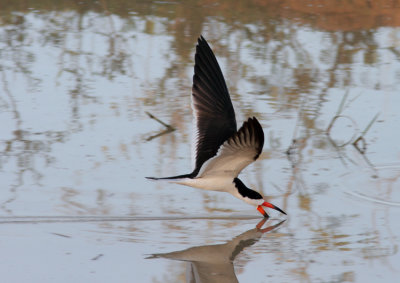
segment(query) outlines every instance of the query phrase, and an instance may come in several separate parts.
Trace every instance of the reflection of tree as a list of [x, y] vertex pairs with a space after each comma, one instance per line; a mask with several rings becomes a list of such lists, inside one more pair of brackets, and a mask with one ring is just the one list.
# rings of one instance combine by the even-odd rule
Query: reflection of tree
[[[43, 142], [36, 139], [32, 139], [31, 135], [28, 131], [22, 130], [22, 119], [15, 99], [10, 88], [11, 75], [13, 72], [18, 74], [24, 76], [31, 85], [39, 82], [40, 80], [32, 76], [30, 68], [30, 64], [34, 59], [34, 54], [25, 50], [25, 47], [30, 44], [31, 39], [27, 30], [27, 24], [23, 15], [15, 15], [7, 19], [7, 24], [12, 27], [3, 31], [2, 42], [3, 46], [0, 55], [1, 60], [0, 69], [2, 91], [6, 96], [0, 96], [1, 107], [5, 114], [7, 111], [12, 113], [12, 119], [15, 123], [11, 138], [1, 140], [2, 147], [4, 148], [0, 153], [0, 169], [4, 170], [12, 158], [18, 169], [16, 172], [16, 179], [9, 189], [10, 195], [6, 199], [1, 201], [1, 208], [8, 212], [12, 212], [7, 208], [7, 204], [14, 201], [17, 196], [17, 188], [23, 185], [25, 172], [31, 172], [37, 183], [43, 175], [34, 168], [34, 157], [36, 152], [47, 152], [46, 146]], [[43, 154], [47, 157], [46, 161], [52, 160], [46, 153]]]
[[[287, 111], [291, 108], [299, 106], [302, 96], [307, 95], [310, 107], [304, 123], [313, 124], [325, 96], [324, 92], [315, 93], [316, 83], [325, 76], [311, 65], [310, 56], [298, 40], [298, 30], [290, 19], [304, 20], [304, 25], [315, 25], [319, 28], [318, 23], [324, 20], [313, 21], [315, 13], [321, 18], [330, 18], [333, 10], [340, 15], [340, 7], [333, 7], [325, 3], [315, 11], [313, 7], [292, 1], [250, 1], [251, 5], [246, 1], [221, 1], [216, 5], [207, 1], [188, 1], [186, 5], [151, 3], [132, 3], [128, 1], [100, 1], [100, 3], [89, 3], [84, 5], [73, 2], [62, 3], [51, 8], [53, 12], [39, 14], [45, 22], [41, 42], [64, 47], [60, 56], [61, 72], [69, 72], [76, 77], [76, 87], [71, 89], [71, 95], [88, 96], [87, 82], [95, 74], [111, 79], [119, 75], [134, 77], [130, 60], [128, 44], [131, 40], [128, 29], [139, 29], [148, 34], [162, 34], [164, 25], [172, 36], [170, 50], [179, 56], [177, 60], [173, 60], [160, 81], [160, 87], [152, 99], [153, 104], [161, 96], [166, 95], [163, 88], [168, 80], [183, 90], [190, 86], [186, 72], [192, 61], [193, 45], [197, 36], [205, 30], [212, 37], [218, 57], [227, 59], [229, 77], [234, 78], [229, 83], [235, 100], [240, 100], [240, 96], [236, 94], [238, 78], [243, 77], [250, 82], [257, 97], [268, 92], [281, 108]], [[376, 52], [377, 46], [373, 39], [373, 31], [364, 31], [357, 26], [358, 30], [351, 30], [347, 24], [346, 31], [341, 32], [339, 22], [336, 28], [334, 22], [330, 21], [331, 29], [339, 33], [330, 33], [333, 44], [329, 50], [324, 50], [322, 56], [328, 59], [333, 54], [337, 54], [330, 71], [331, 77], [326, 87], [339, 84], [348, 85], [353, 78], [346, 67], [353, 60], [353, 56], [359, 51], [364, 52], [365, 63], [371, 64], [377, 60]], [[254, 57], [263, 59], [271, 68], [272, 72], [278, 72], [284, 76], [276, 85], [273, 80], [252, 71], [253, 66], [240, 60], [239, 51], [248, 49]], [[100, 56], [82, 47], [83, 31], [94, 27], [95, 33], [103, 37], [102, 40], [108, 44], [108, 53]], [[344, 11], [350, 16], [361, 19], [359, 8], [368, 9], [363, 1], [357, 1], [352, 4], [347, 4]], [[104, 14], [103, 21], [104, 29], [98, 29], [92, 22], [97, 21], [92, 17], [93, 13]], [[297, 66], [292, 66], [285, 59], [290, 52], [294, 52]], [[385, 9], [379, 10], [379, 5], [373, 5], [373, 13], [390, 13], [386, 3]], [[221, 34], [232, 34], [235, 38], [224, 44]], [[49, 9], [44, 3], [38, 0], [36, 9], [44, 11]], [[14, 6], [10, 3], [5, 8], [12, 11], [20, 9], [23, 5]], [[115, 15], [125, 24], [121, 27], [115, 24]], [[163, 23], [163, 28], [156, 28], [156, 20]], [[216, 20], [215, 15], [220, 15], [222, 21]], [[85, 61], [89, 62], [86, 67], [81, 64]], [[164, 97], [163, 102], [169, 103]]]
[[[32, 42], [38, 40], [32, 36], [36, 34], [29, 31], [30, 25], [29, 21], [25, 15], [15, 15], [10, 17], [6, 23], [11, 27], [1, 29], [2, 34], [1, 37], [3, 46], [0, 55], [1, 60], [0, 67], [2, 90], [5, 96], [0, 96], [1, 107], [5, 110], [4, 113], [10, 112], [15, 123], [14, 129], [10, 138], [0, 140], [4, 145], [4, 149], [0, 155], [0, 166], [4, 169], [14, 162], [17, 169], [13, 169], [16, 176], [14, 183], [10, 187], [11, 196], [2, 202], [1, 207], [11, 214], [11, 210], [6, 207], [17, 198], [17, 191], [24, 183], [24, 178], [29, 171], [37, 184], [40, 185], [40, 180], [43, 175], [37, 167], [38, 160], [43, 160], [46, 167], [50, 166], [54, 160], [51, 154], [51, 148], [54, 143], [62, 143], [70, 133], [67, 131], [52, 130], [48, 131], [34, 131], [24, 129], [23, 113], [20, 112], [17, 100], [13, 92], [11, 85], [13, 73], [25, 78], [29, 85], [34, 91], [43, 81], [33, 76], [32, 66], [36, 59], [34, 53], [28, 49]], [[80, 103], [76, 98], [80, 95], [86, 98], [91, 98], [84, 95], [85, 91], [83, 84], [82, 71], [83, 69], [77, 64], [71, 68], [65, 70], [76, 75], [76, 87], [70, 91], [72, 111], [71, 124], [79, 120], [79, 115], [78, 110]], [[44, 38], [39, 40], [47, 44], [59, 43], [64, 39], [65, 33], [56, 31], [69, 29], [65, 25], [61, 28], [49, 25], [40, 34]], [[48, 17], [49, 23], [54, 23], [54, 17]], [[63, 18], [67, 23], [72, 19], [67, 16]], [[75, 50], [68, 53], [80, 53]]]
[[[82, 130], [79, 107], [86, 102], [96, 103], [100, 100], [91, 94], [90, 83], [96, 75], [113, 81], [118, 76], [135, 77], [129, 44], [133, 40], [130, 31], [135, 30], [152, 35], [165, 33], [166, 28], [173, 39], [169, 42], [170, 54], [176, 54], [177, 58], [171, 58], [169, 53], [164, 56], [170, 62], [163, 75], [155, 84], [148, 82], [147, 96], [144, 100], [146, 104], [176, 111], [175, 123], [181, 121], [181, 114], [188, 112], [189, 107], [183, 108], [177, 101], [190, 92], [190, 75], [187, 70], [192, 67], [195, 38], [204, 30], [212, 37], [212, 45], [218, 57], [226, 62], [226, 74], [233, 98], [240, 105], [246, 105], [244, 96], [238, 94], [240, 87], [237, 83], [242, 79], [250, 84], [250, 99], [254, 102], [268, 95], [269, 101], [278, 112], [284, 113], [304, 106], [298, 122], [303, 127], [296, 138], [307, 144], [313, 136], [323, 133], [324, 129], [317, 126], [321, 110], [326, 101], [327, 91], [333, 87], [346, 87], [355, 82], [354, 73], [349, 66], [361, 52], [365, 64], [376, 64], [379, 60], [374, 29], [365, 29], [359, 24], [366, 21], [352, 21], [359, 26], [346, 26], [345, 30], [341, 29], [341, 23], [330, 22], [326, 37], [333, 43], [320, 53], [321, 60], [327, 64], [325, 75], [312, 60], [310, 52], [300, 43], [302, 26], [320, 29], [322, 20], [315, 20], [315, 17], [326, 18], [332, 17], [332, 11], [346, 13], [347, 17], [361, 18], [360, 14], [365, 15], [365, 9], [372, 13], [386, 15], [397, 8], [373, 4], [370, 8], [362, 1], [355, 1], [342, 7], [334, 7], [325, 3], [317, 11], [309, 5], [301, 5], [302, 1], [250, 1], [251, 5], [246, 1], [219, 1], [217, 5], [206, 1], [188, 1], [187, 5], [161, 4], [156, 2], [134, 3], [127, 1], [105, 1], [82, 4], [74, 2], [57, 3], [49, 8], [46, 1], [35, 1], [32, 8], [41, 12], [29, 15], [28, 5], [20, 5], [23, 1], [13, 1], [3, 7], [2, 26], [8, 27], [2, 30], [2, 43], [7, 45], [1, 52], [1, 58], [12, 58], [12, 64], [3, 63], [3, 82], [9, 80], [4, 70], [11, 70], [24, 75], [33, 87], [41, 82], [32, 73], [30, 67], [36, 56], [26, 51], [25, 47], [34, 41], [40, 42], [45, 46], [59, 47], [58, 63], [60, 69], [57, 77], [72, 76], [72, 82], [69, 88], [71, 108], [71, 123], [76, 131]], [[87, 31], [92, 31], [99, 41], [108, 46], [104, 54], [88, 48], [84, 38]], [[27, 31], [30, 25], [28, 15], [40, 18], [43, 23], [39, 29], [39, 38], [34, 38]], [[279, 75], [269, 79], [264, 73], [256, 71], [258, 66], [252, 64], [251, 59], [261, 60], [262, 66]], [[253, 114], [252, 107], [244, 107], [246, 117]], [[244, 57], [239, 54], [246, 49], [250, 55]], [[8, 103], [12, 103], [10, 93], [6, 91]], [[292, 63], [286, 59], [288, 54], [293, 54]], [[300, 25], [293, 25], [293, 19], [297, 20]], [[379, 22], [375, 22], [373, 28], [379, 27]], [[397, 25], [386, 22], [380, 25]], [[0, 97], [2, 103], [6, 104], [5, 98]], [[146, 50], [134, 50], [141, 54]], [[263, 110], [257, 116], [265, 115]], [[280, 82], [274, 79], [283, 77]], [[392, 48], [394, 54], [399, 53]]]
[[6, 17], [5, 17], [3, 22], [4, 28], [1, 29], [1, 44], [2, 44], [0, 52], [2, 77], [3, 83], [5, 84], [3, 87], [6, 94], [9, 95], [7, 82], [12, 80], [6, 76], [9, 72], [13, 72], [23, 75], [27, 82], [29, 87], [34, 88], [41, 81], [33, 75], [30, 68], [36, 56], [31, 52], [27, 51], [27, 46], [29, 46], [34, 39], [29, 32], [29, 23], [24, 15], [15, 13]]
[[[37, 185], [44, 174], [38, 171], [35, 165], [36, 158], [42, 158], [47, 166], [48, 166], [52, 163], [53, 159], [50, 153], [51, 151], [51, 145], [54, 143], [62, 142], [65, 137], [66, 132], [52, 131], [48, 131], [39, 133], [22, 130], [23, 126], [23, 122], [14, 97], [8, 86], [8, 82], [6, 78], [6, 73], [2, 70], [0, 70], [2, 78], [3, 90], [7, 97], [4, 101], [4, 108], [9, 110], [13, 115], [13, 119], [15, 120], [15, 128], [12, 132], [12, 137], [8, 139], [2, 139], [0, 142], [4, 145], [4, 150], [0, 152], [0, 169], [4, 170], [7, 165], [13, 161], [15, 162], [17, 169], [15, 171], [16, 178], [14, 183], [10, 186], [9, 190], [11, 194], [6, 200], [2, 201], [0, 207], [11, 214], [11, 210], [7, 208], [7, 205], [15, 200], [17, 196], [17, 189], [24, 184], [24, 176], [29, 171], [32, 175]], [[19, 72], [25, 74], [26, 69], [24, 69]]]

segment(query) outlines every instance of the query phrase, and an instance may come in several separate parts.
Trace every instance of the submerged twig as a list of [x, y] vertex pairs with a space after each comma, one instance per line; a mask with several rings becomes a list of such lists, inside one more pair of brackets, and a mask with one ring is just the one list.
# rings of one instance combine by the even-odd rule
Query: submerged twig
[[90, 260], [95, 261], [97, 260], [103, 256], [103, 254], [99, 254], [97, 255]]
[[345, 100], [346, 102], [349, 92], [350, 91], [346, 91], [346, 93], [345, 93], [339, 106], [337, 112], [335, 116], [339, 116], [342, 112], [344, 108]]
[[[377, 113], [364, 130], [358, 138], [352, 143], [355, 148], [362, 154], [364, 154], [366, 151], [366, 142], [364, 137], [367, 133], [371, 127], [375, 122], [380, 114], [381, 113]], [[359, 143], [362, 142], [362, 147], [359, 146]]]
[[292, 142], [289, 147], [285, 152], [288, 157], [290, 157], [293, 153], [294, 155], [294, 152], [297, 146], [297, 140], [293, 138], [292, 141]]
[[[351, 143], [356, 137], [358, 130], [357, 124], [355, 121], [355, 120], [348, 116], [342, 115], [338, 115], [334, 116], [327, 130], [327, 133], [326, 133], [331, 142], [337, 147], [343, 147]], [[355, 129], [353, 136], [347, 141], [346, 141], [341, 144], [340, 145], [336, 143], [336, 141], [332, 138], [331, 134], [331, 130], [333, 126], [337, 119], [340, 119], [338, 118], [348, 119], [352, 124]]]
[[330, 122], [326, 130], [326, 131], [329, 137], [330, 134], [330, 131], [334, 123], [341, 115], [342, 111], [343, 111], [345, 102], [347, 99], [349, 92], [347, 91], [344, 95], [342, 99], [340, 104], [336, 113]]
[[158, 134], [151, 136], [146, 139], [146, 141], [149, 141], [153, 139], [169, 133], [174, 131], [176, 129], [168, 129], [166, 130], [165, 130], [161, 132], [158, 133]]
[[334, 140], [332, 140], [329, 134], [327, 139], [328, 141], [333, 147], [337, 152], [339, 159], [346, 168], [348, 166], [346, 160], [353, 164], [356, 164], [355, 160], [354, 162], [345, 152], [344, 153], [343, 146], [338, 146]]
[[170, 125], [165, 123], [150, 113], [146, 111], [145, 113], [151, 118], [155, 120], [164, 126], [168, 129], [170, 129], [172, 131], [176, 130], [175, 128]]
[[297, 147], [297, 143], [298, 141], [296, 137], [297, 137], [297, 135], [299, 124], [300, 118], [303, 114], [303, 111], [305, 103], [307, 99], [308, 98], [304, 98], [302, 101], [298, 112], [297, 115], [295, 127], [293, 132], [292, 141], [291, 145], [288, 148], [285, 152], [289, 159], [291, 159], [291, 155], [294, 154]]
[[[359, 136], [352, 144], [362, 155], [366, 152], [367, 146], [366, 142], [363, 136]], [[362, 143], [362, 144], [360, 147], [359, 144], [361, 141]]]
[[363, 132], [361, 134], [361, 136], [367, 135], [366, 134], [371, 127], [374, 122], [375, 122], [378, 117], [379, 117], [380, 113], [377, 113], [371, 121], [367, 126]]
[[149, 141], [160, 136], [167, 134], [176, 130], [173, 126], [170, 125], [165, 123], [150, 113], [146, 111], [145, 113], [151, 118], [155, 120], [165, 127], [166, 127], [166, 130], [163, 131], [158, 133], [158, 134], [151, 136], [145, 140], [148, 141]]

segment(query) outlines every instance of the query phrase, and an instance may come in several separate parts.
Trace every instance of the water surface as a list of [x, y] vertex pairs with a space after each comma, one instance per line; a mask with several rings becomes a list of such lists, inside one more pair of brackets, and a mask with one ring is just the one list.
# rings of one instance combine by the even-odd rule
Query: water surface
[[[399, 277], [400, 197], [400, 114], [400, 34], [399, 7], [392, 3], [361, 1], [324, 2], [294, 1], [177, 1], [95, 1], [91, 3], [47, 1], [12, 1], [0, 5], [0, 235], [2, 246], [0, 269], [7, 282], [186, 282], [197, 270], [216, 275], [206, 280], [254, 282], [393, 282]], [[261, 192], [289, 214], [287, 218], [271, 210], [271, 219], [259, 226], [260, 216], [255, 209], [229, 195], [145, 180], [144, 176], [164, 176], [187, 173], [191, 170], [190, 149], [192, 118], [190, 96], [196, 40], [200, 33], [204, 35], [214, 50], [226, 78], [239, 124], [250, 116], [256, 116], [263, 126], [266, 138], [263, 153], [258, 161], [243, 171], [241, 177], [248, 186]], [[196, 264], [186, 257], [209, 252], [220, 248], [219, 262]], [[177, 130], [163, 134], [165, 127], [148, 116], [147, 111]], [[222, 274], [209, 268], [223, 261]]]

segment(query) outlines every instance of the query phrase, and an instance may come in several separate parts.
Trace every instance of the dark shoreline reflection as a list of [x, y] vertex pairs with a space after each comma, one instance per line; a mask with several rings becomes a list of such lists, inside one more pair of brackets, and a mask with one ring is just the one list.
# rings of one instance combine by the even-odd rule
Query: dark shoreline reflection
[[287, 220], [284, 220], [274, 225], [270, 225], [265, 228], [261, 228], [266, 223], [266, 219], [262, 219], [255, 227], [233, 238], [224, 244], [197, 246], [189, 248], [184, 250], [167, 253], [159, 253], [150, 255], [147, 259], [162, 258], [187, 262], [186, 269], [186, 282], [238, 282], [234, 268], [234, 260], [244, 249], [253, 245], [260, 239], [263, 234], [275, 230]]

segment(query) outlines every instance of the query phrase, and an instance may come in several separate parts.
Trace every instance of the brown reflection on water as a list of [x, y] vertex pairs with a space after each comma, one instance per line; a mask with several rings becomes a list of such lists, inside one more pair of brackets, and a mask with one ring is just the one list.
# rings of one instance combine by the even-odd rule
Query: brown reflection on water
[[[301, 105], [303, 109], [298, 116], [302, 127], [300, 137], [294, 137], [299, 141], [298, 155], [301, 162], [302, 150], [313, 135], [321, 133], [325, 130], [315, 124], [326, 99], [326, 93], [330, 88], [351, 86], [353, 78], [351, 65], [357, 52], [363, 52], [364, 63], [371, 65], [378, 63], [379, 58], [376, 54], [377, 45], [374, 34], [376, 28], [387, 26], [399, 26], [400, 7], [391, 1], [220, 1], [216, 3], [208, 1], [187, 1], [184, 6], [178, 3], [148, 2], [139, 3], [130, 1], [56, 2], [49, 5], [49, 1], [11, 1], [1, 3], [1, 27], [8, 27], [2, 30], [2, 56], [9, 60], [6, 64], [0, 63], [3, 89], [6, 96], [2, 98], [4, 108], [14, 113], [15, 137], [8, 141], [2, 156], [8, 156], [11, 149], [19, 158], [20, 173], [28, 168], [38, 176], [42, 174], [35, 168], [29, 167], [26, 154], [40, 154], [45, 152], [47, 163], [51, 158], [51, 143], [62, 141], [73, 132], [83, 131], [80, 110], [81, 105], [99, 103], [97, 95], [90, 92], [90, 87], [86, 82], [97, 76], [111, 81], [120, 76], [135, 77], [128, 44], [130, 38], [125, 35], [124, 30], [117, 30], [113, 16], [119, 16], [125, 23], [124, 29], [137, 29], [139, 22], [144, 21], [144, 26], [141, 31], [150, 35], [164, 33], [173, 38], [170, 49], [178, 58], [173, 60], [156, 86], [149, 86], [143, 105], [162, 105], [162, 109], [172, 109], [171, 122], [189, 143], [188, 129], [182, 118], [190, 112], [189, 103], [176, 105], [177, 98], [168, 99], [167, 94], [172, 92], [189, 93], [191, 82], [187, 70], [192, 64], [195, 38], [201, 33], [206, 31], [217, 56], [226, 60], [226, 75], [233, 99], [242, 105], [242, 96], [237, 91], [240, 78], [256, 86], [258, 96], [268, 92], [270, 99], [279, 112], [286, 112]], [[69, 73], [72, 81], [68, 87], [72, 132], [51, 131], [30, 133], [27, 129], [21, 129], [22, 119], [10, 85], [9, 70], [26, 77], [29, 88], [35, 89], [43, 79], [35, 76], [30, 64], [36, 60], [36, 55], [26, 49], [33, 40], [57, 47], [59, 52], [56, 56], [59, 76]], [[330, 50], [322, 51], [330, 67], [327, 75], [317, 68], [308, 66], [310, 54], [296, 41], [297, 27], [293, 23], [328, 32], [334, 43]], [[292, 84], [282, 86], [250, 71], [252, 67], [239, 56], [239, 52], [246, 49], [280, 69], [290, 68], [290, 77], [294, 79]], [[103, 33], [99, 30], [93, 31], [100, 34], [107, 51], [100, 56], [83, 49], [84, 31], [91, 27], [84, 22], [92, 12], [103, 18], [103, 23], [111, 32]], [[29, 15], [34, 15], [43, 19], [45, 24], [34, 37], [29, 32]], [[178, 145], [173, 135], [159, 139], [160, 154], [163, 154], [161, 145], [169, 144], [171, 158], [175, 158]], [[43, 136], [45, 145], [22, 149], [21, 153], [13, 150], [12, 144], [18, 141], [26, 144], [38, 144], [34, 137]], [[286, 45], [294, 52], [298, 67], [286, 66], [283, 49]], [[223, 34], [241, 33], [233, 46], [225, 41]], [[249, 107], [243, 107], [244, 116], [254, 115], [263, 116]], [[280, 43], [270, 51], [264, 48], [271, 40]], [[139, 112], [143, 104], [135, 100], [131, 106]], [[119, 105], [109, 105], [117, 116], [119, 112]], [[167, 85], [173, 78], [176, 88], [172, 89]], [[157, 25], [157, 20], [151, 17], [159, 17], [162, 25]], [[324, 85], [316, 86], [318, 80], [323, 80]], [[69, 39], [72, 32], [74, 38], [72, 46]], [[53, 17], [50, 13], [56, 13], [58, 17]], [[264, 157], [273, 153], [265, 152]], [[293, 178], [301, 182], [301, 178]]]
[[[116, 30], [112, 16], [116, 15], [135, 29], [138, 19], [145, 21], [143, 32], [151, 35], [165, 33], [174, 38], [171, 44], [171, 52], [177, 55], [177, 59], [171, 62], [155, 91], [151, 91], [145, 102], [150, 105], [156, 105], [168, 90], [165, 85], [171, 78], [175, 78], [177, 87], [183, 91], [191, 88], [185, 69], [192, 63], [193, 44], [197, 36], [206, 30], [213, 43], [213, 48], [219, 56], [227, 59], [229, 83], [234, 100], [240, 101], [240, 97], [236, 92], [236, 84], [241, 77], [257, 85], [257, 89], [271, 93], [271, 99], [286, 101], [282, 106], [286, 109], [299, 106], [302, 94], [311, 94], [312, 105], [306, 105], [306, 114], [303, 118], [304, 124], [312, 128], [325, 96], [325, 91], [334, 86], [350, 86], [352, 79], [351, 69], [347, 71], [347, 64], [351, 64], [356, 53], [361, 50], [367, 64], [377, 63], [376, 49], [377, 45], [373, 38], [374, 30], [379, 27], [399, 25], [399, 7], [392, 1], [281, 1], [220, 1], [216, 3], [208, 1], [187, 1], [184, 6], [177, 3], [116, 1], [70, 2], [54, 3], [48, 6], [48, 1], [14, 1], [2, 5], [2, 24], [14, 26], [13, 32], [9, 32], [6, 38], [9, 43], [18, 42], [18, 49], [12, 43], [12, 56], [18, 60], [14, 65], [24, 74], [32, 76], [28, 62], [36, 59], [34, 54], [25, 54], [23, 46], [29, 43], [25, 15], [33, 11], [40, 17], [47, 17], [46, 13], [57, 11], [58, 17], [49, 17], [39, 40], [60, 47], [59, 61], [60, 73], [68, 72], [74, 76], [75, 84], [70, 89], [72, 111], [74, 120], [79, 120], [79, 105], [88, 99], [95, 101], [95, 97], [89, 95], [88, 87], [85, 82], [91, 76], [101, 76], [110, 80], [121, 75], [135, 77], [127, 45], [128, 39], [121, 30]], [[335, 44], [331, 50], [324, 51], [328, 61], [331, 65], [329, 79], [320, 93], [314, 95], [315, 83], [325, 76], [318, 71], [307, 66], [309, 56], [295, 38], [296, 30], [293, 23], [306, 25], [319, 30], [340, 32], [330, 34]], [[295, 53], [300, 66], [292, 69], [293, 85], [280, 87], [262, 76], [248, 74], [249, 67], [238, 57], [239, 50], [246, 48], [264, 58], [267, 52], [272, 63], [284, 67], [283, 46], [287, 46]], [[87, 27], [83, 23], [89, 12], [94, 12], [104, 17], [104, 23], [111, 32], [104, 34], [103, 43], [107, 46], [108, 52], [100, 58], [81, 49], [83, 32]], [[241, 35], [234, 46], [224, 43], [222, 35], [240, 31]], [[281, 43], [273, 50], [266, 50], [264, 46], [273, 39]], [[68, 46], [68, 35], [73, 31], [76, 43], [72, 48]], [[151, 16], [160, 17], [162, 22], [162, 28], [158, 28]], [[82, 59], [97, 62], [98, 66], [82, 65]], [[91, 73], [85, 73], [88, 67], [95, 68]], [[220, 16], [222, 21], [211, 19], [216, 15]], [[244, 41], [250, 41], [252, 46], [244, 46]], [[247, 28], [249, 24], [254, 25], [254, 29]], [[337, 76], [337, 70], [342, 70], [341, 75]], [[64, 13], [72, 10], [72, 14]], [[38, 80], [32, 77], [32, 81]]]
[[350, 31], [370, 29], [385, 26], [400, 26], [400, 20], [399, 13], [400, 5], [395, 1], [368, 1], [364, 0], [348, 1], [300, 1], [290, 0], [288, 1], [275, 1], [286, 7], [289, 11], [285, 13], [285, 17], [298, 19], [300, 22], [308, 24], [323, 30], [334, 31]]

